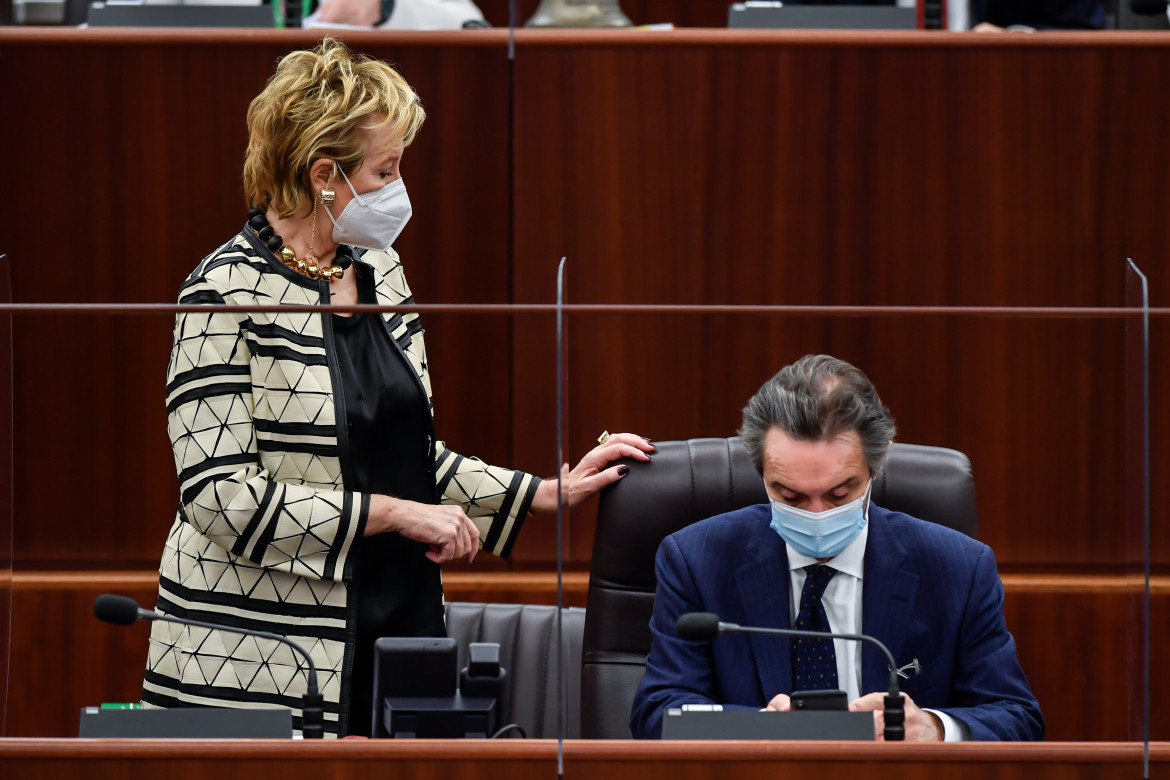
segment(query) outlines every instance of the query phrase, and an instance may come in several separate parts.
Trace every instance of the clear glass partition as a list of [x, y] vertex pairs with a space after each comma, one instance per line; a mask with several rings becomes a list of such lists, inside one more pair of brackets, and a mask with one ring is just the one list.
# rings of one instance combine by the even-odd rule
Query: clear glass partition
[[1133, 313], [1126, 325], [1126, 517], [1129, 610], [1128, 631], [1130, 647], [1130, 690], [1134, 692], [1130, 702], [1130, 739], [1144, 742], [1143, 777], [1149, 778], [1150, 706], [1153, 693], [1151, 686], [1151, 473], [1150, 381], [1151, 376], [1149, 290], [1147, 277], [1133, 260], [1128, 259], [1126, 269], [1126, 305]]
[[[12, 440], [13, 404], [12, 355], [12, 315], [4, 312], [0, 317], [0, 737], [7, 734], [7, 726], [10, 654], [12, 629], [13, 521], [12, 505], [13, 475], [12, 463], [13, 453]], [[10, 264], [6, 255], [0, 253], [0, 304], [11, 304]]]
[[[1095, 440], [1113, 430], [1142, 434], [1129, 401], [1120, 406], [1101, 402], [1106, 395], [1130, 393], [1126, 365], [1094, 371], [1116, 377], [1100, 386], [1087, 383], [1074, 354], [1112, 343], [1122, 364], [1135, 318], [1125, 310], [957, 309], [594, 305], [475, 306], [420, 304], [436, 379], [451, 371], [440, 345], [453, 345], [468, 322], [485, 333], [503, 322], [552, 336], [519, 373], [533, 386], [518, 400], [516, 420], [537, 406], [552, 413], [516, 434], [513, 446], [534, 473], [549, 474], [557, 461], [575, 463], [602, 430], [642, 432], [658, 441], [733, 436], [743, 403], [775, 369], [808, 352], [841, 355], [866, 370], [899, 423], [898, 441], [955, 448], [972, 458], [979, 509], [979, 536], [996, 551], [1007, 595], [1006, 614], [1021, 660], [1048, 719], [1050, 740], [1139, 741], [1148, 727], [1145, 679], [1147, 599], [1143, 527], [1129, 522], [1121, 540], [1099, 532], [1095, 491], [1134, 478], [1144, 458], [1095, 473], [1092, 484], [1064, 477], [1082, 461], [1094, 459]], [[145, 637], [97, 624], [88, 613], [93, 595], [106, 589], [129, 591], [149, 605], [153, 588], [148, 572], [124, 569], [158, 544], [173, 497], [160, 490], [135, 511], [97, 521], [152, 538], [140, 543], [108, 546], [107, 558], [91, 557], [88, 572], [54, 571], [44, 559], [24, 573], [31, 596], [14, 626], [14, 682], [23, 698], [48, 665], [60, 667], [67, 686], [36, 685], [51, 716], [9, 724], [11, 736], [63, 736], [81, 704], [135, 698]], [[448, 587], [459, 600], [516, 577], [546, 577], [533, 599], [580, 604], [582, 581], [560, 577], [589, 568], [594, 506], [584, 505], [556, 524], [552, 517], [532, 518], [514, 552], [513, 575], [489, 560], [479, 573], [452, 566]], [[967, 344], [1002, 344], [1012, 353], [1010, 370], [996, 376], [966, 365]], [[70, 647], [45, 644], [38, 658], [26, 646], [55, 628], [41, 622], [61, 619], [85, 637], [86, 657], [72, 657]], [[135, 329], [170, 329], [161, 304], [150, 312], [118, 313], [108, 306], [99, 319]], [[122, 419], [134, 414], [135, 399], [119, 400], [116, 374], [90, 379], [86, 394], [110, 398], [109, 414]], [[50, 546], [72, 567], [106, 548], [55, 533]], [[164, 439], [147, 437], [150, 455], [134, 468], [164, 482], [170, 465]], [[119, 333], [92, 327], [68, 357], [79, 360]], [[1039, 340], [1051, 351], [1034, 371], [1009, 345]], [[26, 376], [15, 376], [20, 402], [29, 413], [44, 406]], [[122, 460], [139, 440], [103, 435], [97, 442]], [[75, 473], [77, 495], [100, 495], [102, 474]], [[441, 387], [435, 397], [457, 418], [468, 399]], [[453, 447], [477, 439], [473, 431], [439, 426], [440, 435]], [[39, 458], [30, 437], [41, 434], [17, 422], [17, 449]], [[40, 483], [34, 474], [12, 483], [19, 506]], [[88, 411], [57, 409], [61, 429], [84, 424]], [[32, 524], [24, 530], [23, 545], [32, 552], [49, 549]], [[112, 671], [97, 678], [87, 673], [94, 651]], [[1079, 703], [1103, 688], [1112, 692], [1087, 712]], [[64, 512], [73, 516], [85, 507], [63, 492]], [[1069, 673], [1090, 657], [1095, 673], [1075, 678]], [[28, 323], [46, 323], [46, 311], [27, 311]], [[509, 351], [505, 344], [478, 352], [484, 359]], [[1101, 411], [1075, 420], [1075, 411], [1087, 406]], [[572, 675], [562, 668], [556, 684], [561, 690]], [[613, 375], [637, 376], [637, 382], [612, 382]], [[90, 319], [77, 310], [54, 318]], [[563, 706], [576, 709], [581, 702], [569, 694]], [[66, 599], [37, 614], [35, 605]], [[1128, 434], [1118, 439], [1118, 448], [1129, 452]], [[512, 598], [531, 600], [520, 590]]]

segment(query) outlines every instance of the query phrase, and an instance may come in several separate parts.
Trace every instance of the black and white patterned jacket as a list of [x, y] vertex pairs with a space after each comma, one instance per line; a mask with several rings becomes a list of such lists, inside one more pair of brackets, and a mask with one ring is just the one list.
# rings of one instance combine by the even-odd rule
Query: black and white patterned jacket
[[[304, 646], [314, 658], [325, 703], [325, 732], [336, 737], [348, 705], [348, 676], [353, 653], [355, 604], [349, 600], [347, 586], [369, 508], [369, 496], [345, 490], [342, 475], [346, 449], [343, 395], [333, 393], [338, 379], [329, 317], [318, 313], [208, 313], [177, 315], [167, 385], [168, 426], [180, 483], [180, 504], [161, 559], [158, 609], [167, 614], [280, 633]], [[153, 623], [142, 699], [156, 706], [278, 706], [291, 708], [298, 728], [305, 677], [301, 662], [285, 645], [239, 634]], [[302, 305], [328, 302], [328, 282], [313, 282], [277, 262], [247, 229], [205, 259], [182, 285], [180, 304]], [[483, 549], [507, 557], [540, 481], [525, 473], [495, 467], [456, 454], [434, 440], [436, 486], [443, 502], [461, 505], [479, 528]], [[431, 395], [425, 350], [417, 314], [383, 314], [391, 338], [408, 360], [429, 401]], [[395, 306], [413, 302], [396, 252], [366, 252], [359, 261], [373, 268], [378, 303]]]

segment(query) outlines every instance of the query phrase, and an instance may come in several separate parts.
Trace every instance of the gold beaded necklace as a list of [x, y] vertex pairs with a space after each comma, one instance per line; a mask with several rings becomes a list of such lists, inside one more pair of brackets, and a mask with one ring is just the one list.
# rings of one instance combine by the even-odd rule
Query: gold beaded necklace
[[286, 265], [292, 268], [302, 275], [315, 280], [323, 278], [330, 282], [342, 279], [344, 272], [344, 268], [338, 265], [322, 268], [317, 264], [314, 252], [315, 247], [316, 217], [320, 197], [315, 195], [312, 217], [312, 227], [309, 251], [304, 259], [298, 258], [294, 250], [287, 245], [281, 245], [279, 252], [279, 257]]
[[[345, 247], [339, 247], [337, 254], [338, 263], [324, 268], [318, 265], [315, 255], [316, 212], [320, 196], [315, 196], [312, 220], [312, 229], [309, 250], [305, 258], [299, 258], [291, 247], [285, 244], [268, 222], [265, 211], [257, 206], [250, 210], [248, 223], [271, 252], [272, 250], [284, 264], [302, 276], [315, 280], [324, 279], [331, 282], [342, 279], [346, 268], [353, 262]], [[325, 202], [332, 201], [328, 197]]]

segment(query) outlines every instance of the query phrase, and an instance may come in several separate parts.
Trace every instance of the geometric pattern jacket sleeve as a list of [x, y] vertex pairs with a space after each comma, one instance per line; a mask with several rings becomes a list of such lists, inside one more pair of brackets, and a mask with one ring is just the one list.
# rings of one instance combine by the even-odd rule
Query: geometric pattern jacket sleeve
[[[197, 312], [177, 315], [167, 382], [168, 429], [180, 483], [180, 504], [160, 564], [159, 610], [175, 616], [244, 625], [283, 634], [309, 648], [322, 678], [327, 733], [337, 733], [348, 702], [342, 700], [355, 629], [347, 582], [369, 508], [369, 496], [345, 490], [342, 475], [347, 436], [335, 360], [326, 346], [332, 338], [330, 318], [319, 313]], [[194, 630], [158, 622], [154, 623], [144, 691], [145, 702], [162, 706], [243, 703], [291, 707], [296, 723], [305, 682], [299, 660], [278, 644], [223, 632]], [[247, 230], [201, 262], [182, 287], [179, 304], [304, 305], [327, 301], [328, 283], [311, 281], [270, 259]], [[454, 453], [432, 437], [438, 494], [443, 502], [461, 505], [479, 528], [483, 550], [506, 557], [527, 514], [539, 479]], [[382, 315], [393, 342], [407, 360], [429, 403], [431, 390], [422, 330], [416, 313]], [[397, 254], [392, 252], [364, 254], [360, 261], [373, 268], [378, 302], [389, 306], [413, 303]]]
[[[369, 499], [341, 490], [341, 447], [321, 315], [260, 317], [246, 313], [179, 314], [167, 380], [168, 429], [176, 461], [184, 519], [225, 550], [259, 565], [318, 579], [340, 579], [352, 540], [362, 532]], [[478, 525], [485, 550], [507, 556], [538, 484], [531, 476], [463, 457], [435, 441], [437, 482], [444, 503], [459, 504]], [[263, 278], [243, 263], [221, 265], [227, 272], [191, 278], [183, 291], [180, 302], [241, 303], [272, 297], [269, 290], [249, 292], [251, 277]], [[431, 391], [422, 333], [416, 313], [386, 315], [387, 326], [412, 365], [430, 402]], [[394, 306], [413, 301], [395, 253], [367, 253], [366, 260], [384, 258], [376, 287], [379, 301]], [[280, 279], [281, 302], [313, 302], [311, 292]]]

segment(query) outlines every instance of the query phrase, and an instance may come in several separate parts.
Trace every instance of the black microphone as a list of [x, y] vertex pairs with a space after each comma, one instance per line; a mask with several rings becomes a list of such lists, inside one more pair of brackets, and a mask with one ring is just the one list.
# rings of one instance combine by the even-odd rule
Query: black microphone
[[95, 600], [93, 609], [96, 617], [103, 621], [119, 625], [131, 625], [138, 620], [161, 621], [256, 636], [282, 642], [304, 657], [308, 664], [307, 689], [302, 698], [302, 734], [305, 739], [323, 739], [323, 696], [319, 693], [316, 668], [312, 658], [301, 646], [285, 637], [273, 633], [217, 624], [198, 620], [177, 618], [141, 608], [132, 598], [110, 594], [102, 594]]
[[694, 612], [681, 614], [675, 624], [677, 637], [691, 641], [712, 641], [721, 633], [749, 633], [806, 638], [837, 638], [870, 643], [878, 648], [887, 659], [890, 675], [887, 695], [884, 700], [884, 729], [883, 734], [885, 741], [905, 741], [904, 718], [904, 703], [899, 689], [897, 665], [890, 651], [881, 641], [868, 635], [741, 626], [737, 624], [722, 622], [715, 613]]
[[1136, 15], [1158, 15], [1167, 13], [1167, 0], [1130, 0], [1130, 9]]

